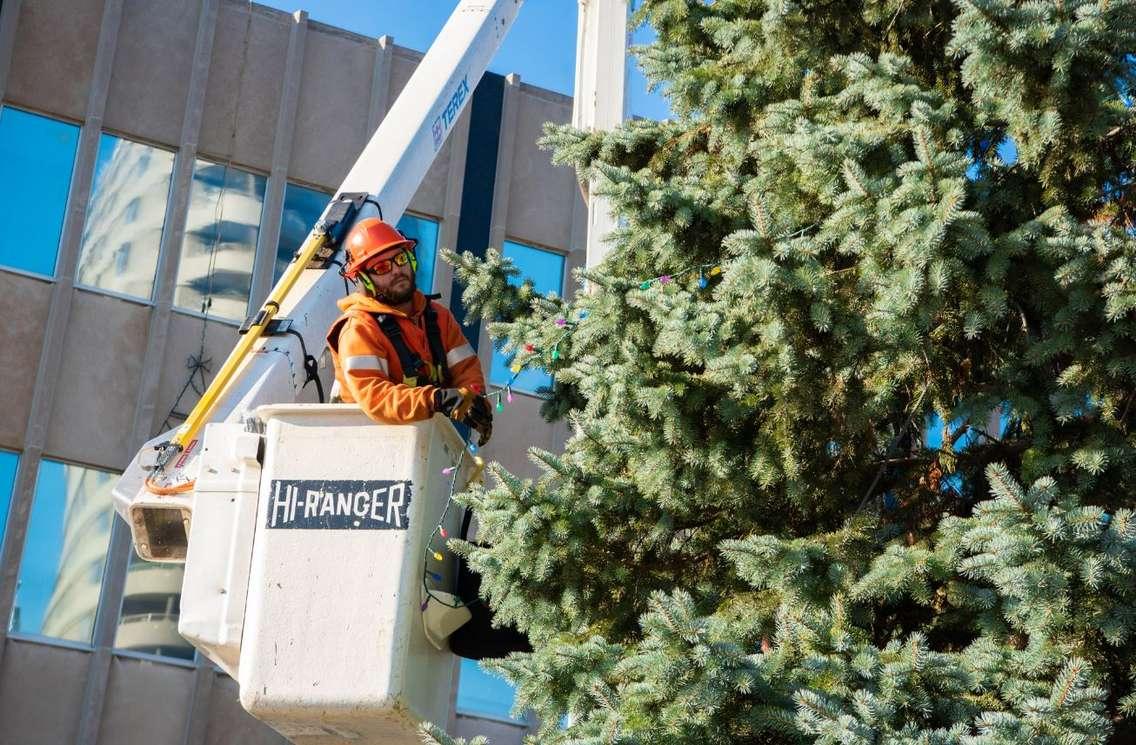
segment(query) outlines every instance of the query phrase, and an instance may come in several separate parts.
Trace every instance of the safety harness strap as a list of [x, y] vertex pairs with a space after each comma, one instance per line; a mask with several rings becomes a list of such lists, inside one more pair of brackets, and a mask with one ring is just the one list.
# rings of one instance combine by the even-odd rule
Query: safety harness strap
[[432, 304], [428, 303], [424, 312], [427, 338], [431, 355], [435, 363], [436, 382], [444, 381], [448, 384], [450, 377], [446, 352], [443, 342], [437, 314]]
[[394, 317], [383, 314], [373, 314], [381, 329], [393, 346], [398, 357], [404, 376], [403, 383], [410, 386], [417, 386], [417, 375], [422, 369], [423, 361], [409, 346], [405, 341], [398, 323]]
[[417, 386], [419, 374], [426, 373], [431, 383], [447, 386], [449, 379], [449, 373], [437, 315], [432, 306], [428, 305], [425, 311], [426, 331], [431, 357], [440, 361], [433, 366], [429, 365], [406, 343], [397, 319], [385, 314], [372, 314], [394, 348], [404, 375], [403, 383], [410, 386]]

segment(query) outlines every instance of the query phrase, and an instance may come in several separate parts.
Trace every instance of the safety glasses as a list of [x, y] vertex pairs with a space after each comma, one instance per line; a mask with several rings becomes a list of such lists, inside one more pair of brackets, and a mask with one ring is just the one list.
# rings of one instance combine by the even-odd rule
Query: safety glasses
[[380, 276], [390, 273], [397, 266], [404, 266], [410, 263], [414, 262], [414, 256], [412, 252], [408, 250], [403, 250], [391, 258], [380, 259], [365, 267], [363, 271]]

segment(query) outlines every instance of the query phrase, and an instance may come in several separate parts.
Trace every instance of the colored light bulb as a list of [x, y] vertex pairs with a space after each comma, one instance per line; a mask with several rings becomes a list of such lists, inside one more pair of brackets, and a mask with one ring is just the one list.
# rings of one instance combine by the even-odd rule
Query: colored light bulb
[[585, 310], [580, 310], [578, 314], [578, 317], [582, 320], [586, 319], [589, 315], [589, 311]]
[[439, 526], [439, 532], [440, 536], [444, 539], [448, 537], [448, 531], [443, 527]]
[[428, 606], [429, 602], [429, 597], [427, 597], [420, 605], [420, 610], [421, 612], [425, 612]]
[[709, 271], [709, 276], [716, 276], [720, 274], [722, 270], [720, 266], [714, 266]]
[[497, 412], [502, 412], [504, 408], [504, 406], [503, 402], [499, 399], [496, 404], [496, 408], [495, 406]]
[[443, 561], [444, 557], [440, 552], [435, 551], [433, 554], [433, 558], [437, 561]]
[[514, 399], [513, 400], [513, 395], [511, 389], [512, 388], [507, 388], [506, 391], [506, 397], [509, 403], [512, 403]]
[[709, 283], [708, 279], [704, 276], [700, 276], [699, 285], [700, 289], [705, 289]]
[[431, 579], [437, 582], [442, 582], [443, 578], [441, 574], [434, 572], [427, 572]]
[[442, 469], [442, 475], [451, 475], [456, 469], [455, 465]]
[[551, 357], [552, 360], [558, 360], [560, 357], [560, 353], [558, 349], [554, 349], [552, 352]]
[[530, 343], [526, 343], [524, 346], [524, 351], [532, 353], [535, 349], [535, 347]]
[[520, 373], [521, 371], [521, 365], [519, 364], [515, 364], [510, 367], [512, 372], [516, 373]]
[[562, 327], [566, 326], [567, 322], [568, 321], [564, 318], [557, 318], [555, 322], [558, 327]]
[[640, 289], [645, 290], [649, 289], [651, 285], [651, 281], [645, 281], [640, 284]]
[[659, 278], [659, 282], [662, 284], [669, 284], [672, 279], [670, 275], [664, 275]]
[[478, 451], [478, 446], [475, 444], [471, 442], [470, 444], [469, 442], [469, 449], [471, 453], [477, 453]]

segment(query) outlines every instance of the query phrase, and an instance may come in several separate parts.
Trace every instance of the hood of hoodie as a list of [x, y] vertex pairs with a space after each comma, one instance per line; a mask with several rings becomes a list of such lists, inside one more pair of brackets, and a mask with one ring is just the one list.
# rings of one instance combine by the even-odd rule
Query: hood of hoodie
[[[346, 312], [357, 310], [367, 313], [379, 313], [403, 317], [407, 317], [407, 314], [388, 305], [367, 294], [361, 292], [357, 292], [338, 300], [337, 304], [341, 311]], [[412, 299], [413, 309], [409, 317], [416, 317], [426, 308], [427, 300], [421, 291], [416, 290]]]

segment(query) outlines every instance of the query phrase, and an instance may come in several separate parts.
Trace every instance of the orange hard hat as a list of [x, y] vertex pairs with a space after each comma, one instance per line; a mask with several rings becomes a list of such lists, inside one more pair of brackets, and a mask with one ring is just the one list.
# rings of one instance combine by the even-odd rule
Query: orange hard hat
[[371, 217], [359, 221], [353, 226], [345, 240], [346, 264], [343, 274], [349, 279], [354, 279], [367, 264], [382, 254], [395, 249], [413, 249], [418, 241], [406, 237], [393, 226], [378, 218]]

